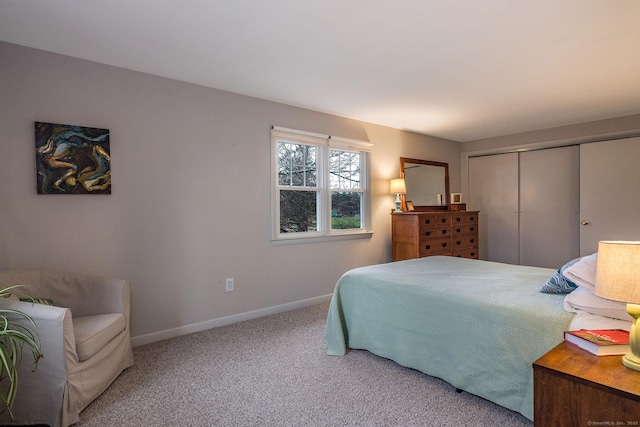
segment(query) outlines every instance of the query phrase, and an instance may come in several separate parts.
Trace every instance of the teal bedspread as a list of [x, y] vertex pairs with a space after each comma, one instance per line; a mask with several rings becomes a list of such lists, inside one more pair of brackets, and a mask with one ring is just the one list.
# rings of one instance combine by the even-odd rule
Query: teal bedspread
[[327, 319], [326, 336], [329, 355], [344, 355], [349, 348], [366, 350], [432, 376], [438, 377], [458, 388], [482, 397], [533, 419], [533, 362], [563, 340], [563, 331], [567, 330], [574, 314], [563, 310], [564, 295], [539, 293], [539, 287], [554, 273], [552, 269], [520, 266], [451, 257], [428, 257], [418, 259], [359, 268], [345, 273], [336, 284]]

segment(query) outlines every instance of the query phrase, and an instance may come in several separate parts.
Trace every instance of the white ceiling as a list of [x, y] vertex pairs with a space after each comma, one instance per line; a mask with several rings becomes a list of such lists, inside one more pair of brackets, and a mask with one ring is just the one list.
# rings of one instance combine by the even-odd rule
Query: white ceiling
[[465, 141], [640, 113], [640, 0], [201, 0], [0, 0], [0, 40], [238, 93], [374, 123], [460, 141]]

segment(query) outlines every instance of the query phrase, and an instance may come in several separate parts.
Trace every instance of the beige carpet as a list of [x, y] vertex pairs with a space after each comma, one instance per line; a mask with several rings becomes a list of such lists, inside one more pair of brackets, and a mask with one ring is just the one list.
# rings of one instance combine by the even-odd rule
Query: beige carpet
[[124, 372], [109, 389], [81, 413], [79, 426], [376, 426], [533, 426], [531, 421], [514, 412], [467, 393], [457, 393], [453, 387], [443, 381], [403, 367], [364, 351], [351, 351], [345, 357], [326, 356], [324, 329], [328, 303], [218, 328], [170, 340], [134, 348], [135, 365]]

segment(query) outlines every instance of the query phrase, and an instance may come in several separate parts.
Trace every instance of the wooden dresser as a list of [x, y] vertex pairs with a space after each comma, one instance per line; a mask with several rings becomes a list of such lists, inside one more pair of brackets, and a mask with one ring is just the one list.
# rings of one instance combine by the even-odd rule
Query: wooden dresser
[[640, 426], [640, 372], [629, 369], [622, 365], [621, 360], [622, 356], [596, 356], [576, 346], [563, 342], [533, 363], [534, 378], [534, 427], [594, 426], [598, 425], [615, 426]]
[[392, 213], [392, 261], [398, 261], [436, 255], [453, 256], [478, 259], [478, 211], [465, 211], [457, 212], [441, 210], [442, 211]]

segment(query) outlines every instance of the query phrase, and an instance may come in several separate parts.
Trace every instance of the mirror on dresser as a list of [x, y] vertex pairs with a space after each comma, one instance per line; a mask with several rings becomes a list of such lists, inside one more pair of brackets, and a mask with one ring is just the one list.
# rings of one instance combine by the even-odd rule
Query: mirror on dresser
[[408, 211], [406, 201], [411, 201], [416, 211], [425, 211], [447, 209], [450, 202], [448, 163], [400, 157], [400, 177], [405, 179], [406, 189], [406, 194], [401, 196], [401, 210]]

